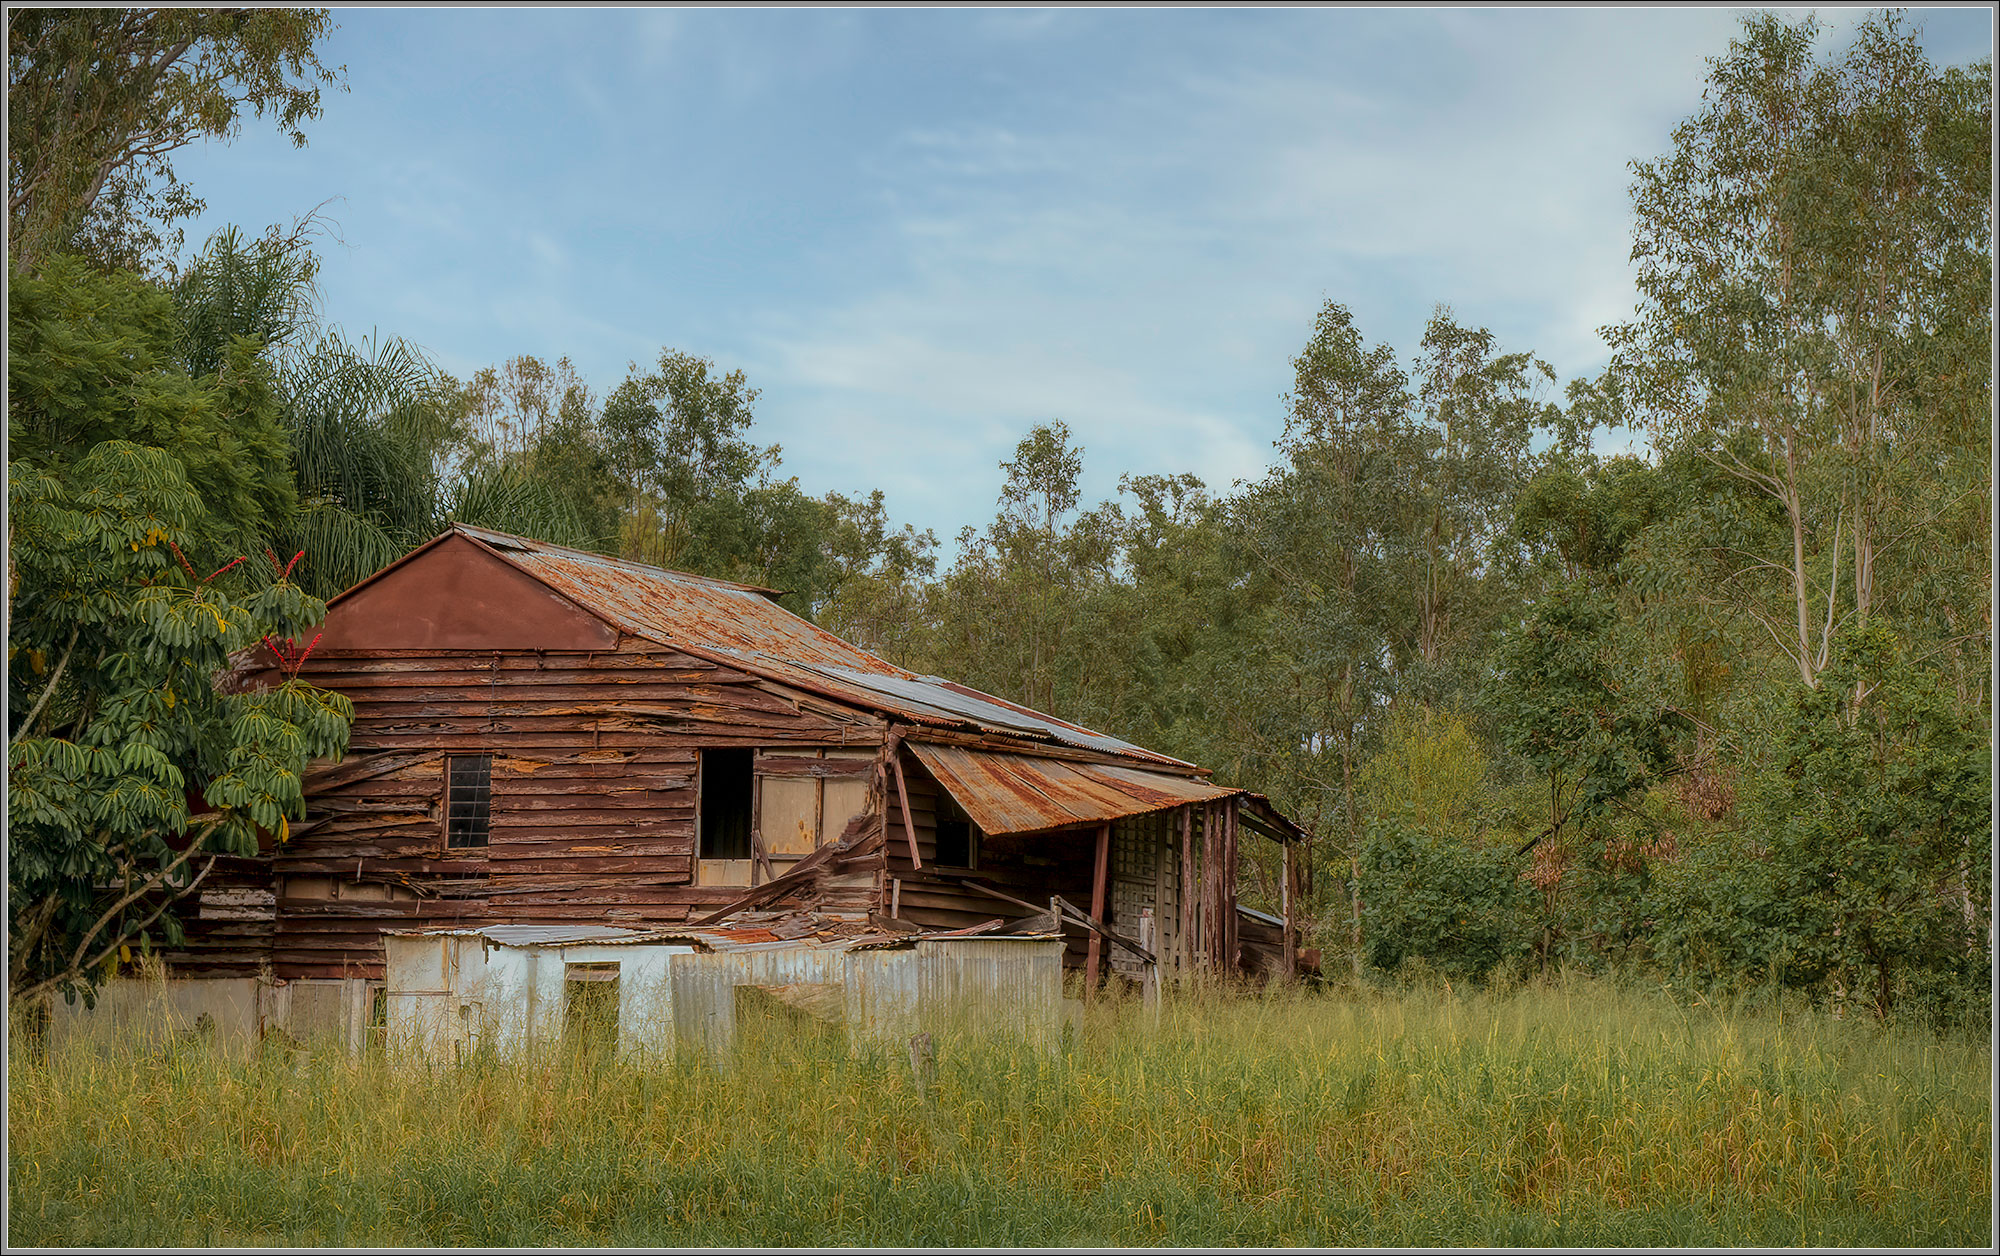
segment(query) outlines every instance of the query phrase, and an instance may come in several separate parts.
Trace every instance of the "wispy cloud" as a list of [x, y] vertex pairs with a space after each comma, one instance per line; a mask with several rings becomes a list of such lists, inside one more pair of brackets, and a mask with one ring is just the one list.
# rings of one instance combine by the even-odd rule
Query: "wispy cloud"
[[[190, 155], [185, 170], [213, 207], [201, 226], [279, 221], [337, 194], [347, 244], [323, 272], [330, 319], [414, 338], [459, 373], [523, 352], [570, 356], [601, 389], [669, 344], [745, 369], [760, 389], [759, 434], [786, 446], [786, 466], [811, 490], [885, 488], [893, 512], [945, 535], [991, 516], [1001, 460], [1031, 423], [1062, 417], [1087, 449], [1085, 493], [1110, 495], [1120, 472], [1195, 471], [1217, 488], [1262, 473], [1282, 424], [1281, 396], [1321, 300], [1347, 302], [1368, 338], [1411, 352], [1435, 303], [1578, 376], [1602, 365], [1598, 328], [1632, 307], [1627, 163], [1665, 152], [1673, 124], [1699, 104], [1706, 57], [1723, 53], [1739, 19], [1725, 10], [669, 10], [344, 11], [334, 59], [353, 66], [355, 93], [332, 101], [303, 154], [251, 127], [236, 144]], [[1915, 13], [1958, 62], [1991, 45], [1990, 15]]]

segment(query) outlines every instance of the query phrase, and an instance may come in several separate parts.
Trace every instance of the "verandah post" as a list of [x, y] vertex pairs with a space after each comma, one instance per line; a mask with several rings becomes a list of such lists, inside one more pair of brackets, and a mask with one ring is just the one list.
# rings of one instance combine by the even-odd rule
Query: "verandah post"
[[1237, 899], [1239, 795], [1229, 799], [1225, 805], [1223, 870], [1222, 933], [1223, 942], [1221, 966], [1225, 972], [1235, 972], [1239, 961], [1238, 951], [1239, 929], [1236, 908]]
[[1184, 978], [1194, 968], [1195, 894], [1197, 882], [1193, 851], [1193, 804], [1181, 806], [1179, 817], [1181, 845], [1180, 883], [1178, 896], [1179, 928], [1176, 940], [1177, 965]]
[[1283, 972], [1286, 980], [1294, 979], [1297, 971], [1297, 941], [1292, 918], [1292, 895], [1294, 872], [1293, 842], [1285, 841], [1281, 847], [1282, 858], [1281, 873], [1281, 909], [1283, 936], [1282, 958]]
[[[1107, 823], [1098, 827], [1093, 881], [1091, 914], [1094, 919], [1101, 922], [1105, 919], [1111, 834], [1111, 825]], [[1086, 974], [1086, 995], [1093, 998], [1100, 976], [1103, 944], [1100, 935], [1093, 930], [1088, 939]]]

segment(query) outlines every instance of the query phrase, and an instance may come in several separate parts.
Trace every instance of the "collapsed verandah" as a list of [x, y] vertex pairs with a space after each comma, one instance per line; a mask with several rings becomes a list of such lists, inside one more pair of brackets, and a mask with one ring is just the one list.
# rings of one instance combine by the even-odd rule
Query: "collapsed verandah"
[[[1071, 961], [1094, 987], [1108, 958], [1112, 970], [1138, 979], [1155, 962], [1169, 969], [1291, 974], [1297, 967], [1297, 931], [1289, 918], [1297, 887], [1293, 847], [1305, 835], [1258, 795], [1193, 776], [1074, 758], [1067, 759], [928, 740], [912, 735], [889, 760], [882, 821], [825, 848], [705, 918], [704, 923], [720, 923], [749, 908], [811, 905], [817, 889], [857, 868], [882, 869], [877, 917], [935, 927], [987, 914], [1005, 921], [1045, 913], [1052, 928], [1072, 928], [1078, 945]], [[1278, 842], [1282, 853], [1276, 919], [1237, 908], [1237, 875], [1244, 830]], [[947, 798], [982, 835], [977, 867], [942, 866], [936, 861], [935, 814]]]

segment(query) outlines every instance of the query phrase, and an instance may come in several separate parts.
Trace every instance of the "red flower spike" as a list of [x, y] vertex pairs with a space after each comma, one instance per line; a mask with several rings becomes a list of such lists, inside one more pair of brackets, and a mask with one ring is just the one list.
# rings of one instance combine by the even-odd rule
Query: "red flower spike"
[[230, 563], [218, 569], [203, 581], [203, 585], [214, 581], [217, 577], [245, 561], [244, 557], [240, 556]]
[[289, 679], [294, 679], [324, 633], [316, 635], [302, 651], [292, 638], [277, 639], [266, 635], [262, 641], [278, 660], [281, 668]]
[[280, 576], [281, 580], [288, 578], [293, 568], [296, 564], [303, 556], [305, 550], [302, 549], [296, 553], [291, 561], [287, 563]]
[[167, 543], [169, 548], [176, 558], [187, 572], [190, 578], [194, 578], [195, 573], [191, 565], [174, 542], [168, 539]]

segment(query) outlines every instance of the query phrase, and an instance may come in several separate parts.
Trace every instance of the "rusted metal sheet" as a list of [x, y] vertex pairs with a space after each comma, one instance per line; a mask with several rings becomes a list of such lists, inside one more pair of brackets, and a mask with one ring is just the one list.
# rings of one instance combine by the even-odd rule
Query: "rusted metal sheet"
[[633, 634], [664, 643], [719, 646], [790, 663], [819, 663], [895, 675], [899, 669], [784, 610], [771, 599], [774, 591], [666, 570], [458, 524], [457, 531], [479, 541], [574, 602]]
[[1240, 791], [1186, 777], [913, 741], [906, 744], [982, 830], [989, 835], [1024, 833], [1111, 820], [1234, 795]]
[[326, 652], [446, 648], [485, 649], [604, 650], [616, 646], [616, 629], [533, 578], [500, 562], [466, 538], [449, 535], [417, 561], [396, 565], [336, 599], [340, 611], [329, 614], [318, 650]]
[[1146, 749], [936, 677], [921, 676], [895, 666], [782, 609], [769, 590], [670, 571], [457, 524], [456, 529], [576, 603], [633, 635], [699, 652], [718, 651], [752, 672], [916, 723], [1030, 737], [1147, 760], [1189, 766]]

